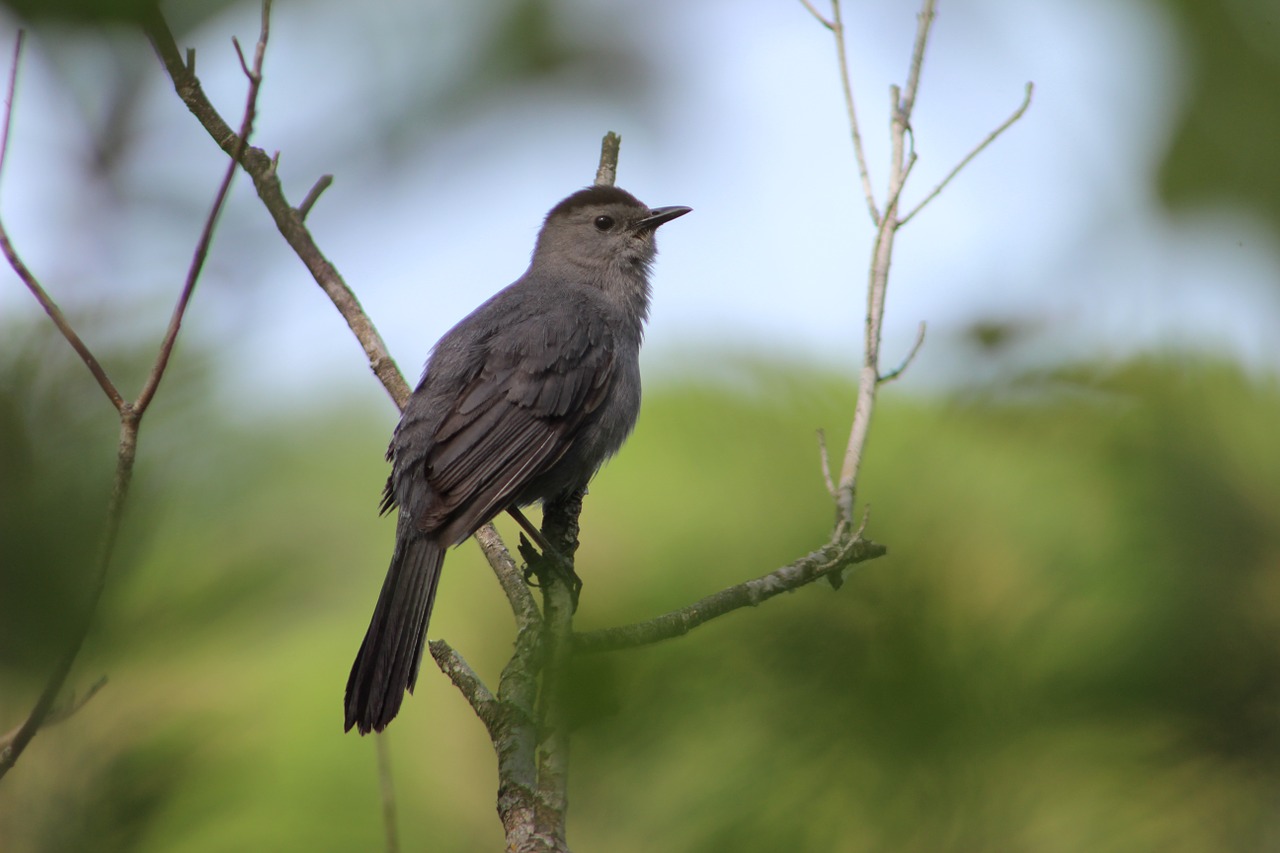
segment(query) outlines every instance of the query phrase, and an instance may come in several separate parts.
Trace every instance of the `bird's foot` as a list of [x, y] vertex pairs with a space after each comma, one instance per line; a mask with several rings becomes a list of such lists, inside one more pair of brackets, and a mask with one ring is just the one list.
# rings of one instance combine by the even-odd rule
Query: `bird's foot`
[[570, 595], [572, 610], [576, 612], [583, 583], [570, 563], [539, 535], [538, 548], [524, 534], [520, 533], [519, 552], [526, 562], [524, 577], [527, 583], [536, 588], [544, 588], [549, 581], [558, 581], [565, 585]]

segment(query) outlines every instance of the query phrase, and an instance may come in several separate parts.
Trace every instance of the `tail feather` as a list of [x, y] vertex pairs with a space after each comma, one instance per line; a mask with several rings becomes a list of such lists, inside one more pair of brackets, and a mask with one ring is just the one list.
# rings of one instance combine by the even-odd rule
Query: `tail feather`
[[345, 731], [356, 726], [361, 734], [382, 730], [398, 713], [406, 690], [412, 692], [417, 680], [427, 629], [445, 552], [444, 546], [433, 539], [415, 532], [398, 540], [373, 616], [350, 673], [345, 696]]

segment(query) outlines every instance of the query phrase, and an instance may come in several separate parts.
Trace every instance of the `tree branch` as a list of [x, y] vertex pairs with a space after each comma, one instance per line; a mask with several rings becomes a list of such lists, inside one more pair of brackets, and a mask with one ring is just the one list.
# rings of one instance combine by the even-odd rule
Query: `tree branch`
[[831, 0], [833, 16], [831, 22], [817, 14], [806, 1], [805, 4], [819, 21], [833, 33], [836, 45], [839, 70], [854, 150], [863, 192], [873, 224], [880, 225], [881, 215], [877, 207], [856, 112], [851, 78], [848, 66], [844, 24], [841, 14], [840, 0]]
[[615, 184], [621, 140], [619, 135], [609, 130], [602, 139], [599, 163], [594, 183], [598, 186], [611, 186]]
[[[252, 179], [258, 194], [283, 237], [333, 303], [361, 345], [371, 368], [400, 410], [410, 397], [410, 389], [373, 324], [363, 310], [358, 300], [331, 262], [323, 255], [304, 223], [304, 215], [310, 208], [295, 209], [288, 203], [279, 180], [275, 161], [262, 150], [253, 146], [244, 146], [239, 162]], [[183, 60], [170, 29], [158, 10], [152, 10], [146, 19], [145, 30], [179, 97], [216, 143], [230, 155], [240, 149], [239, 136], [229, 127], [209, 101], [193, 72]]]
[[[106, 527], [89, 596], [68, 648], [50, 675], [31, 712], [0, 753], [0, 778], [12, 767], [40, 728], [46, 723], [86, 638], [106, 584], [107, 575], [122, 521], [136, 458], [138, 432], [141, 421], [165, 373], [185, 312], [209, 249], [215, 227], [236, 171], [235, 153], [219, 185], [210, 211], [205, 221], [178, 301], [154, 364], [136, 400], [126, 403], [98, 363], [14, 252], [0, 225], [6, 256], [89, 368], [119, 412], [121, 426], [115, 473], [107, 510]], [[252, 124], [267, 34], [266, 0], [262, 28], [242, 124], [242, 133], [233, 152], [241, 150]], [[6, 112], [3, 145], [0, 149], [0, 169], [7, 147], [8, 130], [21, 43], [19, 39]]]
[[1025, 87], [1024, 99], [1019, 107], [999, 126], [991, 132], [962, 159], [934, 189], [900, 220], [899, 225], [905, 225], [931, 201], [938, 196], [958, 173], [1010, 127], [1021, 118], [1030, 105], [1034, 89], [1033, 82], [1028, 82]]
[[852, 536], [842, 542], [833, 542], [789, 564], [760, 577], [726, 588], [682, 608], [639, 623], [574, 634], [573, 641], [574, 652], [595, 653], [638, 647], [681, 636], [710, 621], [744, 607], [754, 607], [784, 592], [790, 592], [853, 565], [884, 555], [887, 551], [885, 546]]
[[909, 353], [898, 367], [886, 374], [881, 375], [877, 380], [879, 384], [884, 384], [899, 378], [912, 363], [924, 343], [926, 332], [926, 324], [922, 321], [919, 325], [915, 341]]
[[[899, 217], [898, 210], [901, 195], [916, 159], [911, 120], [919, 89], [922, 67], [936, 10], [936, 0], [923, 0], [919, 13], [905, 87], [890, 86], [890, 129], [891, 151], [886, 209], [880, 217], [873, 215], [877, 228], [869, 269], [865, 326], [864, 353], [853, 420], [836, 490], [837, 523], [832, 541], [839, 541], [849, 535], [853, 527], [857, 484], [873, 414], [878, 386], [901, 375], [918, 353], [924, 339], [923, 323], [914, 346], [900, 367], [886, 374], [880, 372], [880, 347], [889, 271], [896, 232], [947, 185], [954, 175], [1023, 114], [1030, 102], [1031, 88], [1029, 83], [1024, 104], [1003, 124], [990, 134], [906, 217]], [[849, 86], [838, 0], [832, 0], [835, 20], [832, 28], [840, 55], [840, 74], [847, 91]], [[864, 181], [864, 192], [870, 197], [860, 143], [855, 147]], [[849, 109], [851, 125], [857, 126], [850, 98]]]
[[252, 129], [256, 113], [256, 104], [262, 81], [262, 69], [269, 32], [269, 17], [271, 0], [263, 0], [260, 35], [256, 45], [253, 67], [247, 67], [238, 43], [233, 39], [244, 72], [249, 81], [240, 131], [235, 140], [228, 165], [218, 189], [210, 212], [205, 221], [181, 292], [155, 362], [135, 404], [139, 418], [149, 404], [167, 367], [180, 327], [208, 253], [216, 225]]
[[[58, 306], [42, 287], [38, 280], [19, 256], [1, 220], [0, 223], [0, 247], [9, 264], [51, 319], [58, 330], [80, 357], [118, 412], [126, 405], [124, 399], [99, 362], [76, 332]], [[19, 30], [16, 37], [6, 97], [2, 131], [0, 131], [0, 176], [7, 160], [11, 121], [15, 98], [17, 77], [25, 35], [24, 30]]]
[[429, 650], [438, 667], [454, 684], [466, 699], [476, 714], [484, 724], [493, 739], [497, 733], [499, 717], [498, 702], [488, 688], [461, 655], [444, 640], [436, 640], [429, 643]]

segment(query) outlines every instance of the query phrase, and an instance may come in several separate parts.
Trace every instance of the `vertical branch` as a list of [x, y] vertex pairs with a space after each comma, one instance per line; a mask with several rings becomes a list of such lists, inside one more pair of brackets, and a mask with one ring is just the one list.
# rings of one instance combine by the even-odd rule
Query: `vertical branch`
[[127, 408], [122, 418], [115, 473], [107, 510], [106, 528], [99, 550], [93, 584], [68, 648], [49, 675], [46, 684], [27, 718], [0, 753], [0, 779], [11, 769], [48, 717], [83, 645], [106, 584], [107, 572], [115, 546], [124, 512], [136, 456], [137, 420]]
[[598, 186], [613, 186], [616, 181], [617, 166], [621, 141], [620, 136], [614, 132], [610, 131], [603, 136], [599, 164], [594, 183]]
[[[164, 375], [184, 316], [212, 240], [213, 233], [238, 166], [234, 155], [219, 185], [210, 212], [206, 218], [186, 278], [158, 354], [138, 397], [132, 402], [125, 401], [98, 362], [18, 256], [0, 225], [0, 242], [11, 265], [36, 296], [61, 332], [81, 357], [119, 412], [121, 426], [115, 473], [92, 586], [67, 650], [50, 675], [30, 714], [0, 753], [0, 778], [10, 770], [47, 718], [83, 646], [102, 596], [124, 514], [135, 463], [140, 422]], [[252, 125], [268, 31], [269, 0], [264, 0], [262, 28], [252, 70], [245, 68], [250, 80], [241, 134], [235, 152], [244, 151], [244, 139]], [[7, 150], [8, 131], [22, 38], [17, 45], [0, 150], [0, 168]]]
[[[888, 179], [886, 208], [879, 220], [869, 269], [863, 364], [859, 374], [859, 385], [854, 417], [837, 487], [837, 515], [836, 536], [841, 539], [852, 531], [857, 482], [869, 433], [880, 376], [880, 349], [885, 301], [895, 236], [899, 226], [898, 203], [915, 155], [907, 150], [911, 114], [919, 84], [920, 73], [929, 32], [935, 13], [936, 0], [924, 0], [918, 23], [905, 94], [895, 86], [890, 88], [891, 111], [890, 123], [891, 157]], [[832, 0], [838, 22], [838, 0]], [[856, 125], [852, 112], [849, 119]]]
[[585, 488], [560, 499], [544, 504], [542, 534], [557, 554], [542, 556], [544, 563], [562, 562], [553, 569], [549, 564], [541, 574], [543, 598], [544, 643], [541, 691], [539, 695], [538, 716], [540, 733], [537, 772], [537, 803], [540, 811], [539, 822], [545, 833], [561, 846], [565, 844], [570, 741], [569, 720], [565, 687], [572, 648], [572, 631], [575, 602], [569, 587], [562, 579], [551, 580], [562, 572], [573, 573], [573, 557], [579, 545], [579, 520]]
[[[899, 216], [899, 200], [916, 159], [910, 123], [920, 84], [921, 72], [936, 11], [936, 0], [922, 0], [904, 89], [890, 86], [890, 130], [891, 152], [884, 214], [877, 213], [861, 141], [848, 70], [840, 0], [831, 0], [833, 18], [825, 19], [808, 0], [800, 0], [811, 15], [834, 34], [849, 121], [864, 193], [877, 229], [870, 260], [864, 335], [864, 353], [853, 420], [839, 478], [833, 490], [837, 511], [834, 540], [861, 535], [853, 526], [858, 476], [861, 468], [879, 385], [901, 375], [923, 344], [923, 323], [914, 346], [902, 365], [886, 374], [880, 370], [880, 352], [886, 294], [896, 232], [943, 189], [958, 172], [999, 135], [1020, 118], [1030, 103], [1032, 87], [1029, 82], [1023, 104], [964, 158], [931, 193], [905, 216]], [[828, 474], [824, 444], [823, 457], [824, 476]]]

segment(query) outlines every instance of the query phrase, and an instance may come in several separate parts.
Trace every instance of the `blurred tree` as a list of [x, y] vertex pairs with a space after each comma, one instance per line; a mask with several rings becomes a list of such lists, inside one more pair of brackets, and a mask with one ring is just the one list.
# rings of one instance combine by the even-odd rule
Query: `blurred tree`
[[1280, 17], [1275, 0], [1161, 0], [1160, 5], [1174, 17], [1186, 55], [1186, 96], [1182, 102], [1178, 122], [1160, 170], [1158, 187], [1167, 205], [1178, 211], [1207, 206], [1241, 206], [1266, 219], [1273, 231], [1280, 233], [1280, 159], [1274, 155], [1280, 140], [1280, 112], [1271, 93], [1280, 90]]

